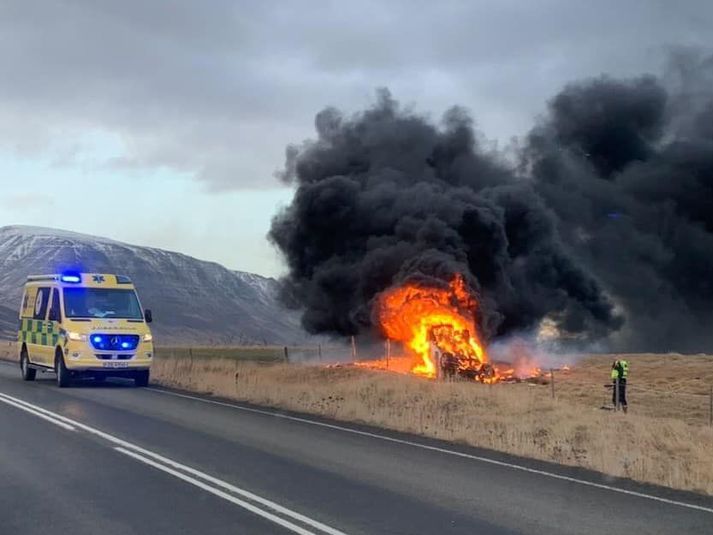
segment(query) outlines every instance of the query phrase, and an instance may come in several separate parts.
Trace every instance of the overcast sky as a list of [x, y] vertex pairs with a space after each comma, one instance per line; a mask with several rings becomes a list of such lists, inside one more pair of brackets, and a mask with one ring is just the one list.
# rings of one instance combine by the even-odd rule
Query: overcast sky
[[377, 87], [388, 87], [396, 99], [436, 118], [454, 103], [470, 109], [480, 130], [501, 145], [526, 132], [549, 98], [567, 81], [606, 73], [621, 76], [660, 71], [670, 47], [691, 46], [713, 49], [713, 2], [652, 0], [584, 1], [569, 0], [429, 1], [279, 1], [0, 0], [0, 225], [24, 224], [56, 227], [179, 251], [239, 269], [270, 275], [281, 273], [280, 259], [264, 238], [275, 210], [288, 203], [292, 193], [273, 177], [283, 163], [285, 146], [312, 136], [315, 113], [329, 104], [351, 113], [372, 103]]

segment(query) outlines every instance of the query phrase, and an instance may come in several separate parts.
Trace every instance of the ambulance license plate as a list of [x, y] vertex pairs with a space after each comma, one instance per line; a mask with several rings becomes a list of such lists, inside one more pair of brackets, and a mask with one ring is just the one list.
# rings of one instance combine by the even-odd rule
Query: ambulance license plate
[[105, 368], [127, 368], [128, 366], [128, 362], [116, 361], [113, 361], [109, 362], [105, 362], [101, 365]]

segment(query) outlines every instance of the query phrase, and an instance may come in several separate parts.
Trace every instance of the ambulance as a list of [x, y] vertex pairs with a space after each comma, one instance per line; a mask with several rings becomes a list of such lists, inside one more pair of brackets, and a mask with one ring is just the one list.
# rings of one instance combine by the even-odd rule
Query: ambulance
[[18, 338], [19, 359], [23, 380], [34, 381], [37, 371], [52, 371], [56, 373], [57, 385], [61, 388], [69, 386], [74, 378], [89, 377], [101, 382], [108, 377], [132, 378], [136, 386], [148, 386], [150, 369], [154, 355], [153, 338], [148, 324], [152, 321], [151, 311], [142, 309], [136, 290], [130, 278], [121, 275], [72, 272], [52, 275], [28, 276], [21, 304]]

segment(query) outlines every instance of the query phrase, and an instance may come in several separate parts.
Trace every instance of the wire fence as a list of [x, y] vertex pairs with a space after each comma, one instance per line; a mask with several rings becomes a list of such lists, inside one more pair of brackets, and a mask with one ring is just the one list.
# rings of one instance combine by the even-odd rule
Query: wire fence
[[[382, 358], [386, 364], [383, 368], [388, 369], [388, 358], [391, 353], [391, 347], [376, 344], [369, 346], [358, 345], [350, 338], [343, 343], [329, 343], [306, 346], [276, 346], [204, 347], [158, 347], [155, 352], [158, 358], [184, 359], [225, 358], [257, 362], [281, 362], [303, 364], [329, 364], [351, 362], [365, 358]], [[648, 405], [670, 403], [676, 405], [684, 415], [688, 421], [695, 421], [713, 427], [713, 385], [699, 385], [702, 391], [694, 392], [683, 389], [663, 389], [627, 382], [626, 389], [629, 405], [646, 399]], [[568, 377], [569, 372], [561, 374], [562, 370], [553, 368], [542, 372], [542, 379], [549, 383], [550, 397], [557, 400], [562, 392], [569, 397], [562, 389], [577, 387], [587, 390], [593, 386], [591, 382], [583, 381], [577, 382]], [[15, 362], [19, 359], [15, 341], [0, 341], [0, 360]], [[607, 407], [616, 410], [615, 403], [611, 403], [613, 384], [601, 385], [607, 387], [602, 408]]]

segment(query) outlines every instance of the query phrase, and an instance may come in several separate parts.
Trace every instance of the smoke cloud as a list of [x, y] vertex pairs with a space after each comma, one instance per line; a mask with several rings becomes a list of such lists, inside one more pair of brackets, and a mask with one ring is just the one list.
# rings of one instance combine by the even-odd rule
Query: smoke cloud
[[303, 324], [311, 333], [356, 334], [373, 332], [372, 305], [381, 291], [409, 280], [441, 286], [461, 272], [480, 303], [478, 318], [484, 337], [490, 340], [520, 332], [536, 330], [544, 320], [564, 337], [584, 342], [606, 341], [612, 349], [697, 351], [713, 340], [713, 95], [713, 59], [688, 52], [676, 56], [665, 76], [623, 80], [601, 77], [568, 85], [548, 103], [547, 110], [517, 149], [517, 166], [482, 142], [467, 111], [454, 107], [437, 123], [401, 106], [383, 89], [371, 108], [349, 117], [330, 107], [316, 115], [316, 139], [288, 148], [283, 179], [296, 185], [294, 202], [275, 217], [269, 236], [282, 252], [290, 271], [283, 281], [283, 300], [304, 309]]
[[524, 161], [540, 198], [557, 216], [559, 234], [578, 263], [588, 267], [622, 311], [626, 320], [623, 328], [611, 337], [611, 347], [624, 350], [679, 351], [706, 351], [713, 341], [713, 161], [713, 58], [683, 52], [674, 57], [665, 76], [658, 79], [648, 75], [634, 80], [616, 80], [605, 77], [569, 85], [550, 102], [548, 114], [530, 135]]

